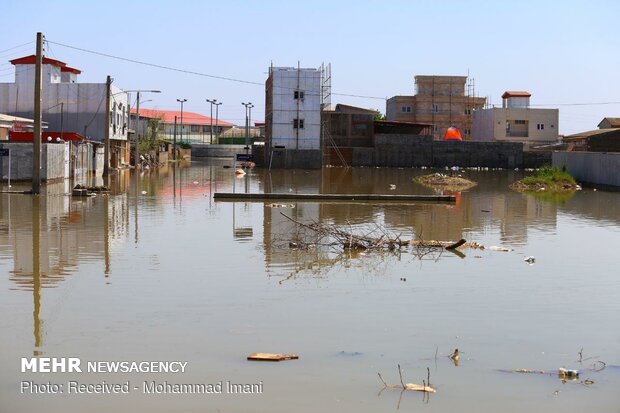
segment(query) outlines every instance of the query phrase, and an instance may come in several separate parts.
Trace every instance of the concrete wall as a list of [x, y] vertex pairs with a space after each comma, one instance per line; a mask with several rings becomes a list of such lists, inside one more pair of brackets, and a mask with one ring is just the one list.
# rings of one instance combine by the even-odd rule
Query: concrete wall
[[617, 173], [620, 171], [620, 153], [571, 152], [554, 152], [552, 155], [552, 165], [560, 168], [565, 167], [572, 176], [577, 180], [584, 183], [596, 185], [620, 187], [620, 174]]
[[192, 156], [197, 157], [234, 157], [236, 154], [241, 153], [245, 154], [245, 145], [224, 145], [216, 144], [212, 145], [192, 144]]
[[[65, 145], [61, 144], [41, 144], [41, 179], [46, 180], [65, 179]], [[10, 148], [11, 152], [11, 180], [32, 180], [32, 163], [33, 147], [32, 143], [6, 143], [0, 145], [0, 148]], [[9, 157], [0, 157], [1, 169], [2, 167], [1, 176], [3, 180], [8, 179], [8, 169]]]
[[272, 153], [265, 153], [265, 146], [255, 146], [252, 147], [252, 152], [256, 165], [260, 167], [278, 169], [317, 169], [322, 167], [322, 152], [319, 150], [305, 150], [283, 149], [274, 149]]
[[378, 134], [375, 137], [375, 148], [353, 148], [352, 159], [352, 166], [410, 167], [450, 167], [454, 166], [467, 167], [511, 168], [531, 168], [538, 167], [551, 162], [550, 152], [524, 152], [522, 143], [493, 142], [437, 141], [433, 140], [431, 136], [422, 136]]

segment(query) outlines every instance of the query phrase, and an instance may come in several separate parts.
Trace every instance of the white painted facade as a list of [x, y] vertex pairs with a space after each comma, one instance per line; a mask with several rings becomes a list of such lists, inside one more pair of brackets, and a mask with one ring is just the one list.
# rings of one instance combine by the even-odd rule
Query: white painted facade
[[[288, 149], [313, 150], [321, 150], [320, 138], [321, 122], [321, 70], [312, 68], [272, 67], [270, 71], [270, 77], [267, 82], [267, 105], [266, 122], [271, 123], [266, 129], [269, 135], [267, 139], [271, 141], [271, 146], [279, 146]], [[271, 97], [271, 106], [269, 101]]]
[[[61, 72], [61, 68], [53, 64], [44, 64], [42, 68], [43, 75], [42, 82], [42, 120], [48, 124], [47, 131], [54, 131], [75, 132], [83, 135], [92, 140], [103, 141], [105, 135], [106, 99], [106, 83], [77, 83], [77, 74], [68, 72]], [[34, 119], [34, 64], [15, 64], [15, 83], [0, 83], [0, 113]], [[110, 114], [110, 139], [127, 141], [128, 110], [129, 105], [127, 93], [112, 85], [111, 89]]]

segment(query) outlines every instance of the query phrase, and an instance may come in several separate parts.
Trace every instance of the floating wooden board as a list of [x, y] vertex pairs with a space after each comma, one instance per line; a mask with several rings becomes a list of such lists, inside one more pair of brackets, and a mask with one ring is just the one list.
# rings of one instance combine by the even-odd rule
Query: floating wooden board
[[257, 352], [250, 354], [247, 358], [247, 360], [254, 361], [273, 361], [277, 362], [278, 361], [298, 359], [299, 356], [291, 354], [286, 354], [264, 353]]
[[354, 202], [375, 201], [424, 202], [444, 202], [453, 203], [457, 201], [455, 195], [400, 195], [378, 194], [307, 194], [285, 193], [214, 193], [214, 200], [219, 201], [226, 201], [233, 202], [238, 201], [255, 202], [292, 200], [303, 201], [350, 201]]

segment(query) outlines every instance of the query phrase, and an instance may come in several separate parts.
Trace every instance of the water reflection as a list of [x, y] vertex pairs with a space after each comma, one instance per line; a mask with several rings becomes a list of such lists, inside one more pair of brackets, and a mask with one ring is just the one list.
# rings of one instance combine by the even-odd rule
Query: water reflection
[[[376, 401], [377, 373], [402, 362], [414, 382], [428, 363], [419, 358], [435, 349], [459, 348], [473, 357], [456, 368], [435, 367], [442, 397], [434, 397], [430, 407], [445, 411], [455, 410], [466, 399], [488, 391], [501, 401], [482, 401], [481, 411], [494, 411], [508, 399], [508, 410], [519, 410], [519, 402], [534, 394], [552, 395], [555, 383], [535, 385], [514, 401], [514, 378], [496, 378], [493, 368], [535, 366], [551, 369], [574, 360], [563, 355], [586, 345], [594, 352], [610, 358], [617, 338], [607, 325], [617, 325], [617, 283], [604, 267], [614, 242], [601, 242], [603, 248], [578, 259], [584, 233], [592, 238], [616, 235], [620, 226], [620, 193], [584, 191], [558, 203], [510, 191], [507, 186], [521, 175], [514, 171], [468, 172], [479, 186], [459, 194], [455, 205], [355, 203], [294, 203], [292, 208], [271, 208], [261, 203], [219, 203], [211, 199], [214, 192], [322, 192], [433, 193], [431, 189], [412, 183], [413, 176], [427, 171], [408, 169], [326, 169], [318, 171], [251, 171], [246, 177], [236, 178], [232, 168], [222, 168], [225, 162], [170, 166], [137, 174], [126, 170], [103, 183], [111, 188], [111, 194], [83, 199], [70, 198], [68, 183], [49, 184], [41, 197], [0, 194], [0, 268], [7, 268], [0, 293], [0, 302], [7, 303], [2, 326], [16, 333], [15, 344], [5, 344], [0, 355], [12, 363], [25, 347], [35, 355], [77, 353], [92, 359], [186, 357], [198, 367], [188, 374], [187, 381], [202, 381], [206, 370], [221, 378], [234, 371], [235, 379], [253, 381], [258, 367], [239, 368], [239, 357], [256, 345], [294, 350], [319, 362], [287, 365], [292, 375], [273, 370], [261, 370], [266, 382], [278, 390], [250, 402], [237, 398], [224, 401], [231, 410], [289, 411], [296, 400], [314, 410], [330, 410], [330, 401], [339, 398], [348, 410], [374, 411], [393, 407], [387, 395]], [[416, 234], [434, 240], [455, 240], [462, 237], [489, 245], [537, 247], [537, 265], [527, 266], [517, 250], [511, 254], [464, 250], [465, 258], [445, 252], [422, 258], [396, 251], [372, 256], [355, 252], [289, 248], [288, 241], [296, 239], [297, 226], [280, 213], [302, 222], [316, 222], [361, 228], [371, 223], [408, 238]], [[324, 358], [326, 353], [345, 348], [365, 353], [363, 364]], [[174, 399], [186, 411], [197, 411], [205, 399]], [[1, 388], [13, 386], [17, 375], [12, 370], [0, 375]], [[587, 398], [610, 406], [612, 390]], [[556, 411], [559, 405], [537, 400], [540, 411]], [[132, 395], [132, 410], [141, 411], [143, 399]], [[299, 274], [311, 274], [311, 282], [294, 282]], [[275, 399], [283, 393], [291, 395], [288, 404]], [[13, 405], [25, 400], [7, 392]], [[600, 273], [595, 280], [582, 276], [589, 271]], [[310, 394], [322, 394], [320, 399], [304, 399]], [[83, 398], [89, 410], [96, 402]], [[403, 408], [412, 402], [404, 395]], [[614, 381], [599, 381], [601, 388]]]

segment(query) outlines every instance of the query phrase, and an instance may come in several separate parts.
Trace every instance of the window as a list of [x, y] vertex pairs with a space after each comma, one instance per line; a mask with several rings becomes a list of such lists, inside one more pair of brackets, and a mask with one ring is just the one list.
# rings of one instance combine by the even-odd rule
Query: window
[[411, 113], [412, 111], [412, 110], [411, 106], [401, 106], [401, 113]]
[[211, 131], [211, 126], [209, 125], [203, 125], [202, 131], [206, 133], [210, 133]]
[[200, 132], [200, 125], [191, 125], [191, 132]]
[[304, 129], [304, 119], [294, 119], [293, 122], [293, 128], [296, 129]]
[[467, 115], [471, 115], [472, 111], [471, 109], [467, 108], [466, 110], [465, 108], [464, 114]]
[[540, 130], [544, 130], [544, 124], [539, 124], [541, 123], [537, 124], [537, 129]]
[[517, 125], [525, 125], [526, 123], [526, 121], [524, 120], [516, 120], [513, 122]]
[[470, 135], [471, 133], [470, 129], [466, 128], [465, 130], [464, 128], [465, 135]]
[[294, 90], [294, 99], [299, 99], [303, 100], [304, 98], [304, 91], [300, 91], [296, 90], [295, 92]]
[[432, 112], [437, 113], [439, 112], [439, 108], [437, 104], [432, 104]]
[[438, 132], [438, 127], [435, 123], [433, 126], [433, 132]]

